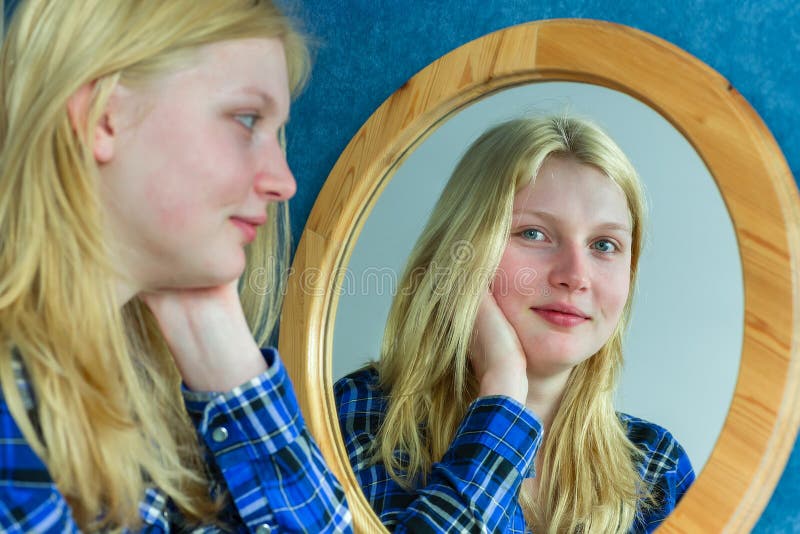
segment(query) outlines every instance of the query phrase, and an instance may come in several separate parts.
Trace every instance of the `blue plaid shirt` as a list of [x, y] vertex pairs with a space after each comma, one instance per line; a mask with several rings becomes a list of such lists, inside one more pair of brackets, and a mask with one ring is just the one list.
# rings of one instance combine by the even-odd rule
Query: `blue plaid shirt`
[[[510, 398], [499, 396], [478, 398], [471, 404], [449, 448], [440, 462], [434, 464], [424, 487], [417, 483], [413, 492], [406, 491], [389, 476], [383, 464], [372, 464], [369, 460], [369, 451], [385, 415], [388, 398], [379, 388], [377, 372], [372, 369], [364, 369], [344, 377], [335, 384], [335, 395], [344, 442], [355, 474], [368, 501], [389, 530], [396, 532], [506, 532], [522, 534], [528, 532], [517, 498], [524, 478], [535, 476], [533, 463], [542, 438], [542, 426], [528, 409]], [[629, 439], [644, 453], [644, 459], [639, 466], [640, 474], [651, 486], [661, 506], [644, 511], [631, 532], [652, 532], [673, 509], [695, 478], [688, 456], [679, 444], [664, 428], [621, 413], [620, 418], [627, 426]]]
[[[233, 505], [223, 513], [227, 525], [233, 524], [236, 532], [351, 532], [351, 517], [340, 485], [328, 470], [316, 445], [308, 434], [289, 379], [275, 349], [264, 349], [263, 353], [269, 367], [265, 373], [225, 394], [184, 391], [185, 405], [205, 446], [210, 467], [217, 478], [214, 485], [225, 484]], [[44, 464], [25, 441], [0, 394], [0, 531], [11, 534], [79, 531], [65, 500], [53, 483]], [[183, 530], [181, 517], [164, 493], [156, 488], [147, 489], [139, 508], [143, 533], [179, 532]], [[34, 400], [21, 363], [17, 359], [14, 372], [27, 409], [34, 410]], [[218, 527], [206, 526], [193, 532], [216, 532]]]

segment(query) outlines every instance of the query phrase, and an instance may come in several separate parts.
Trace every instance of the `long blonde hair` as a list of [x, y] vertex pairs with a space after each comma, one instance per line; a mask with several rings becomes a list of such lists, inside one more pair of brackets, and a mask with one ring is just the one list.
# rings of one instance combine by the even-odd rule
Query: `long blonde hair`
[[[221, 502], [212, 499], [195, 431], [185, 411], [179, 389], [180, 377], [153, 317], [137, 297], [121, 308], [114, 295], [114, 274], [103, 238], [102, 212], [98, 200], [98, 174], [88, 133], [93, 130], [116, 84], [143, 85], [190, 60], [200, 45], [240, 38], [279, 38], [284, 43], [292, 92], [299, 89], [308, 74], [309, 59], [303, 38], [269, 0], [178, 0], [141, 2], [130, 0], [83, 0], [76, 2], [25, 0], [17, 8], [0, 54], [0, 318], [0, 383], [5, 400], [29, 444], [44, 462], [81, 528], [89, 530], [138, 525], [138, 505], [147, 487], [156, 486], [170, 497], [190, 522], [214, 522]], [[280, 303], [282, 267], [288, 245], [287, 207], [275, 204], [269, 208], [270, 222], [250, 247], [242, 292], [242, 302], [259, 343], [271, 335]], [[86, 132], [74, 132], [67, 113], [67, 100], [83, 85], [94, 82]], [[36, 407], [31, 414], [14, 380], [14, 359], [20, 360], [31, 382]], [[249, 283], [257, 273], [270, 298], [258, 294]]]
[[408, 489], [416, 479], [424, 482], [432, 464], [443, 457], [470, 403], [477, 397], [477, 383], [469, 362], [468, 349], [479, 301], [497, 268], [508, 239], [515, 193], [532, 181], [547, 156], [564, 156], [598, 168], [619, 186], [626, 197], [632, 221], [631, 289], [620, 322], [603, 348], [572, 371], [558, 412], [545, 437], [538, 495], [535, 501], [525, 488], [519, 498], [529, 527], [546, 532], [628, 532], [647, 493], [633, 460], [640, 456], [613, 408], [613, 396], [622, 365], [622, 336], [629, 318], [642, 239], [645, 212], [644, 197], [638, 175], [619, 147], [595, 125], [583, 119], [556, 117], [514, 119], [491, 128], [471, 145], [454, 171], [410, 257], [391, 308], [377, 368], [382, 388], [389, 393], [389, 406], [373, 450], [373, 460], [383, 462], [393, 479]]

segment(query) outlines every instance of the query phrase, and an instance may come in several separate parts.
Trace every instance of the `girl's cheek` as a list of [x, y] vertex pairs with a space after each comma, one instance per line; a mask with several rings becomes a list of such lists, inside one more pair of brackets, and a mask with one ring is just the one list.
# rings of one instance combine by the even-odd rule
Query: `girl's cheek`
[[159, 215], [160, 226], [164, 231], [166, 233], [170, 232], [183, 231], [190, 229], [192, 219], [189, 211], [184, 207], [179, 207], [169, 210], [162, 210]]
[[608, 296], [614, 310], [615, 314], [620, 315], [628, 298], [630, 285], [628, 275], [619, 277], [608, 286], [611, 291], [612, 291]]
[[169, 184], [160, 183], [156, 180], [150, 180], [143, 193], [148, 209], [147, 216], [151, 217], [158, 229], [164, 232], [183, 231], [188, 228], [192, 220], [193, 210], [200, 211], [199, 206], [191, 208], [198, 203], [192, 201], [188, 192], [177, 191]]

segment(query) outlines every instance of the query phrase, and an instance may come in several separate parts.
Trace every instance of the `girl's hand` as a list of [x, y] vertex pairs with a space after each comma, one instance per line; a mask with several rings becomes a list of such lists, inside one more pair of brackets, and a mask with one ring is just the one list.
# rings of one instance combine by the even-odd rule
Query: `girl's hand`
[[515, 331], [497, 304], [492, 294], [488, 291], [483, 297], [478, 309], [470, 347], [470, 358], [472, 366], [480, 385], [479, 396], [500, 395], [508, 396], [524, 404], [528, 393], [528, 382], [526, 372], [526, 359], [517, 335]]
[[267, 366], [253, 338], [243, 313], [237, 289], [237, 280], [228, 284], [211, 288], [166, 290], [140, 294], [157, 319], [162, 332], [171, 350], [177, 366], [187, 386], [194, 391], [227, 391], [266, 371]]

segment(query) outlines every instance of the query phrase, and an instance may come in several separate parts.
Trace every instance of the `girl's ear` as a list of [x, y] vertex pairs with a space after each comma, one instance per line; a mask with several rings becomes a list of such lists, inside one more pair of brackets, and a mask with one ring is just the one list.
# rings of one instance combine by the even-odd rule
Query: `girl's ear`
[[[114, 152], [115, 133], [112, 123], [109, 110], [105, 109], [93, 131], [93, 136], [93, 151], [96, 162], [102, 164], [110, 161]], [[70, 122], [74, 131], [80, 136], [84, 135], [95, 82], [91, 82], [81, 86], [68, 100], [67, 105]]]

